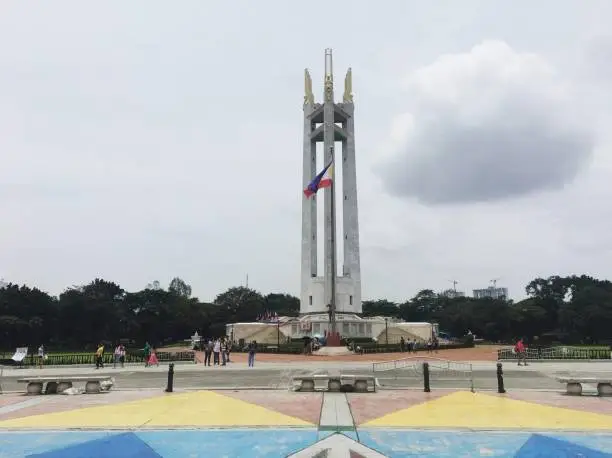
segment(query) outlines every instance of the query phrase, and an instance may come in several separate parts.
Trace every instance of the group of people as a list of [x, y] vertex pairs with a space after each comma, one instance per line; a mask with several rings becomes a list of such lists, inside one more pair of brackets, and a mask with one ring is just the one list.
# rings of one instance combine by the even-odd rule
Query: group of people
[[[232, 342], [227, 336], [214, 339], [204, 339], [201, 345], [201, 348], [204, 353], [204, 365], [209, 366], [226, 366], [227, 364], [232, 362], [231, 358]], [[257, 341], [252, 341], [246, 345], [248, 356], [248, 366], [253, 368], [255, 360], [255, 355], [257, 351]]]
[[[409, 353], [416, 352], [419, 344], [418, 344], [416, 339], [406, 341], [403, 335], [400, 339], [400, 351]], [[425, 343], [426, 348], [429, 353], [438, 352], [439, 348], [439, 341], [437, 337], [433, 336], [428, 339]]]
[[[145, 367], [154, 366], [154, 365], [159, 366], [159, 362], [154, 348], [146, 341], [143, 351], [145, 363]], [[123, 368], [125, 363], [126, 355], [126, 348], [124, 344], [120, 343], [115, 347], [113, 354], [113, 368], [115, 368], [119, 365]], [[104, 362], [105, 346], [103, 342], [98, 345], [94, 356], [96, 369], [104, 368]]]
[[231, 343], [227, 337], [221, 337], [223, 338], [209, 339], [205, 340], [202, 345], [204, 354], [204, 365], [211, 366], [211, 357], [212, 359], [212, 365], [226, 366], [226, 364], [231, 362], [230, 356], [231, 352]]

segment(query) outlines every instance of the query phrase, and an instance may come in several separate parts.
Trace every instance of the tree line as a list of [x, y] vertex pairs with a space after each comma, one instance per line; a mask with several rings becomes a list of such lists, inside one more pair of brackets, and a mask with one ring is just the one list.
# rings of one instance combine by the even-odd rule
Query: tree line
[[[0, 348], [6, 350], [19, 346], [36, 346], [43, 343], [50, 348], [63, 349], [91, 348], [100, 341], [113, 342], [126, 338], [141, 344], [147, 340], [156, 345], [188, 339], [196, 329], [201, 335], [218, 336], [225, 333], [225, 323], [253, 321], [263, 314], [275, 313], [281, 316], [298, 316], [300, 299], [289, 294], [272, 293], [265, 295], [245, 287], [233, 287], [218, 295], [213, 302], [202, 302], [191, 295], [191, 287], [179, 278], [175, 278], [165, 290], [157, 281], [138, 292], [127, 292], [114, 282], [97, 279], [86, 285], [69, 288], [56, 298], [36, 288], [11, 284], [0, 290]], [[458, 297], [425, 289], [401, 304], [382, 299], [363, 302], [364, 316], [390, 316], [413, 322], [438, 322], [440, 329], [458, 338], [469, 331], [489, 341], [510, 341], [517, 337], [559, 340], [570, 343], [605, 343], [612, 338], [612, 282], [583, 276], [536, 278], [526, 286], [527, 298], [518, 302], [498, 299]]]

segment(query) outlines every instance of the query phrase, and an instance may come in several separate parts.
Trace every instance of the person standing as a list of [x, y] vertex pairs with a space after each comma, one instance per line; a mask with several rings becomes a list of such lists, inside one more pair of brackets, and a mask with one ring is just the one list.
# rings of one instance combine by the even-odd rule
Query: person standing
[[405, 340], [403, 336], [400, 339], [400, 352], [404, 352], [405, 350]]
[[228, 363], [232, 362], [230, 360], [230, 355], [232, 348], [232, 343], [229, 338], [230, 337], [226, 337], [226, 362]]
[[226, 366], [227, 360], [227, 342], [225, 338], [222, 338], [220, 343], [220, 347], [222, 362], [221, 366]]
[[42, 369], [45, 357], [45, 352], [44, 345], [41, 344], [38, 349], [38, 360], [39, 368]]
[[219, 339], [214, 340], [213, 349], [213, 365], [220, 365], [219, 356], [221, 349], [221, 344]]
[[209, 339], [205, 342], [204, 347], [204, 365], [211, 366], [211, 358], [213, 350], [213, 345], [212, 341]]
[[145, 362], [145, 367], [148, 367], [149, 365], [149, 359], [151, 355], [151, 347], [147, 340], [147, 342], [146, 342], [143, 350], [143, 354]]
[[248, 346], [248, 366], [250, 367], [254, 367], [255, 356], [257, 348], [257, 343], [254, 339]]
[[113, 368], [116, 368], [118, 363], [120, 363], [121, 355], [121, 344], [119, 344], [115, 347], [114, 351], [113, 360]]
[[104, 352], [105, 348], [103, 343], [100, 343], [96, 351], [95, 356], [96, 365], [96, 369], [99, 369], [104, 367], [103, 360]]
[[120, 362], [122, 369], [124, 366], [126, 354], [126, 349], [124, 345], [122, 344], [120, 344]]

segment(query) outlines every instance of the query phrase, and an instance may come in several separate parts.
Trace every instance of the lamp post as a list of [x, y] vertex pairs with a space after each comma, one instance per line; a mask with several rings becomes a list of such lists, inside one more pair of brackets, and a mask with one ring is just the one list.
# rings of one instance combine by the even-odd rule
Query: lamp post
[[277, 329], [277, 353], [280, 352], [280, 321], [279, 317], [276, 317]]
[[386, 345], [388, 345], [388, 319], [389, 318], [385, 317], [385, 329]]

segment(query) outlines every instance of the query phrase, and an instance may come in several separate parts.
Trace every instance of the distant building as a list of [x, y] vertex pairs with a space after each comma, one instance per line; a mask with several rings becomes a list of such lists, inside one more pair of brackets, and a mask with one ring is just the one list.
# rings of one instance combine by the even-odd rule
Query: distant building
[[458, 298], [465, 297], [465, 292], [459, 291], [457, 291], [453, 289], [448, 289], [440, 293], [441, 296], [449, 298]]
[[508, 288], [504, 287], [495, 287], [491, 286], [484, 289], [477, 289], [473, 290], [473, 295], [475, 299], [488, 298], [506, 300], [508, 297]]

